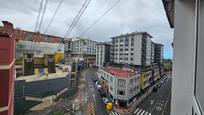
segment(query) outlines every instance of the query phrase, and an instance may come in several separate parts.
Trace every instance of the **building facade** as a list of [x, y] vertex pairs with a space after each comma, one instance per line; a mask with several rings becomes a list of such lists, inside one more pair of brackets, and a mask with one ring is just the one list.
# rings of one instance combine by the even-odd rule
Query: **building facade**
[[106, 91], [116, 106], [116, 107], [120, 107], [124, 108], [128, 107], [134, 102], [138, 99], [140, 91], [140, 73], [136, 73], [135, 71], [131, 70], [124, 69], [120, 68], [110, 67], [102, 67], [98, 69], [98, 75], [99, 81], [105, 82], [107, 90], [108, 91]]
[[173, 61], [172, 82], [171, 105], [171, 115], [204, 115], [204, 83], [203, 85], [204, 78], [203, 76], [204, 72], [203, 70], [204, 66], [204, 38], [204, 22], [203, 24], [204, 18], [204, 4], [203, 0], [162, 0], [164, 5], [169, 22], [171, 27], [174, 27], [173, 55]]
[[154, 51], [154, 63], [159, 63], [160, 65], [163, 61], [163, 52], [164, 46], [161, 44], [155, 43], [154, 48], [155, 48]]
[[91, 65], [95, 65], [96, 63], [96, 46], [97, 42], [89, 39], [79, 38], [73, 38], [71, 44], [72, 56], [75, 58], [79, 58], [77, 59], [85, 61], [87, 64]]
[[155, 62], [154, 58], [155, 50], [155, 43], [153, 42], [151, 42], [151, 63], [154, 63]]
[[19, 29], [15, 29], [15, 38], [17, 42], [16, 43], [16, 58], [20, 58], [24, 56], [24, 54], [33, 54], [34, 57], [42, 57], [46, 54], [53, 55], [57, 52], [62, 53], [64, 53], [64, 47], [63, 38], [49, 35], [41, 34], [42, 33], [31, 32]]
[[14, 33], [13, 24], [10, 23], [6, 21], [3, 21], [3, 25], [5, 25], [1, 28], [0, 29], [0, 115], [13, 115], [14, 113], [14, 88], [15, 70], [15, 42]]
[[104, 42], [105, 43], [100, 43], [96, 44], [96, 66], [102, 67], [103, 66], [107, 64], [111, 61], [111, 48], [112, 44]]
[[128, 64], [139, 65], [147, 66], [150, 65], [151, 61], [151, 40], [152, 36], [146, 32], [132, 32], [134, 33], [129, 33], [122, 35], [114, 37], [112, 37], [113, 51], [113, 59], [114, 63]]

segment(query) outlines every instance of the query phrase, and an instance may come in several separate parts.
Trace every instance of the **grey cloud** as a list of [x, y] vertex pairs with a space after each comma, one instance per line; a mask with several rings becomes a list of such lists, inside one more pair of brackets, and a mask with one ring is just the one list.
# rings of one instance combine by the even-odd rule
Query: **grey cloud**
[[[162, 4], [162, 0], [152, 0], [154, 1], [146, 0], [122, 0], [92, 28], [83, 36], [88, 37], [97, 41], [110, 41], [110, 37], [120, 34], [125, 33], [136, 31], [146, 31], [154, 36], [153, 41], [164, 44], [167, 51], [172, 52], [171, 44], [173, 36], [173, 30], [170, 29]], [[4, 4], [0, 8], [0, 19], [8, 20], [14, 23], [14, 25], [22, 28], [28, 30], [32, 31], [34, 27], [36, 19], [39, 6], [39, 0], [1, 0], [0, 4]], [[84, 1], [85, 0], [64, 0], [62, 6], [59, 10], [52, 24], [49, 29], [48, 34], [57, 35], [63, 37], [68, 27], [71, 23]], [[77, 36], [87, 28], [91, 24], [112, 5], [116, 0], [92, 0], [89, 6], [82, 17], [70, 36]], [[50, 20], [60, 0], [49, 0], [49, 2], [46, 13], [43, 23], [42, 33]]]

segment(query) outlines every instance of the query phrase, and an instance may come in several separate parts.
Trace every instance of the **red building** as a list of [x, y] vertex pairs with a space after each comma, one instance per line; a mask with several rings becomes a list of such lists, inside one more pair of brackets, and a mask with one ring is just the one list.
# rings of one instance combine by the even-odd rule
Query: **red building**
[[13, 25], [10, 23], [6, 21], [3, 21], [4, 28], [3, 26], [0, 31], [0, 115], [13, 115], [14, 109], [14, 88], [15, 70], [15, 45], [14, 32]]

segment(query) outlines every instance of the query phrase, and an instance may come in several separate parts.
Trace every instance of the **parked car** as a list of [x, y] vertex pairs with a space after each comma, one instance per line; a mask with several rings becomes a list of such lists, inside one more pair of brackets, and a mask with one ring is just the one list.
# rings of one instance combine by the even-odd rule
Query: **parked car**
[[95, 85], [98, 90], [101, 90], [102, 86], [98, 84], [100, 83], [96, 82]]
[[105, 97], [103, 97], [102, 99], [105, 104], [106, 104], [110, 101]]
[[101, 97], [105, 97], [105, 93], [101, 90], [100, 89], [99, 94]]

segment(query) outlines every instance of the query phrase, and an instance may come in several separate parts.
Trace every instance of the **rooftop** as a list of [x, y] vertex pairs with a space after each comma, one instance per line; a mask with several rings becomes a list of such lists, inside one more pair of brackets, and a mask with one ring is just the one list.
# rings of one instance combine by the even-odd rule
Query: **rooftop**
[[105, 71], [114, 75], [118, 77], [123, 77], [123, 78], [135, 76], [137, 73], [135, 71], [120, 69], [122, 68], [111, 67], [109, 66], [104, 68]]
[[153, 36], [152, 36], [147, 32], [131, 32], [133, 33], [128, 33], [119, 35], [114, 37], [111, 37], [111, 39], [122, 37], [126, 36], [135, 35], [146, 35], [150, 37], [151, 38], [153, 38]]

